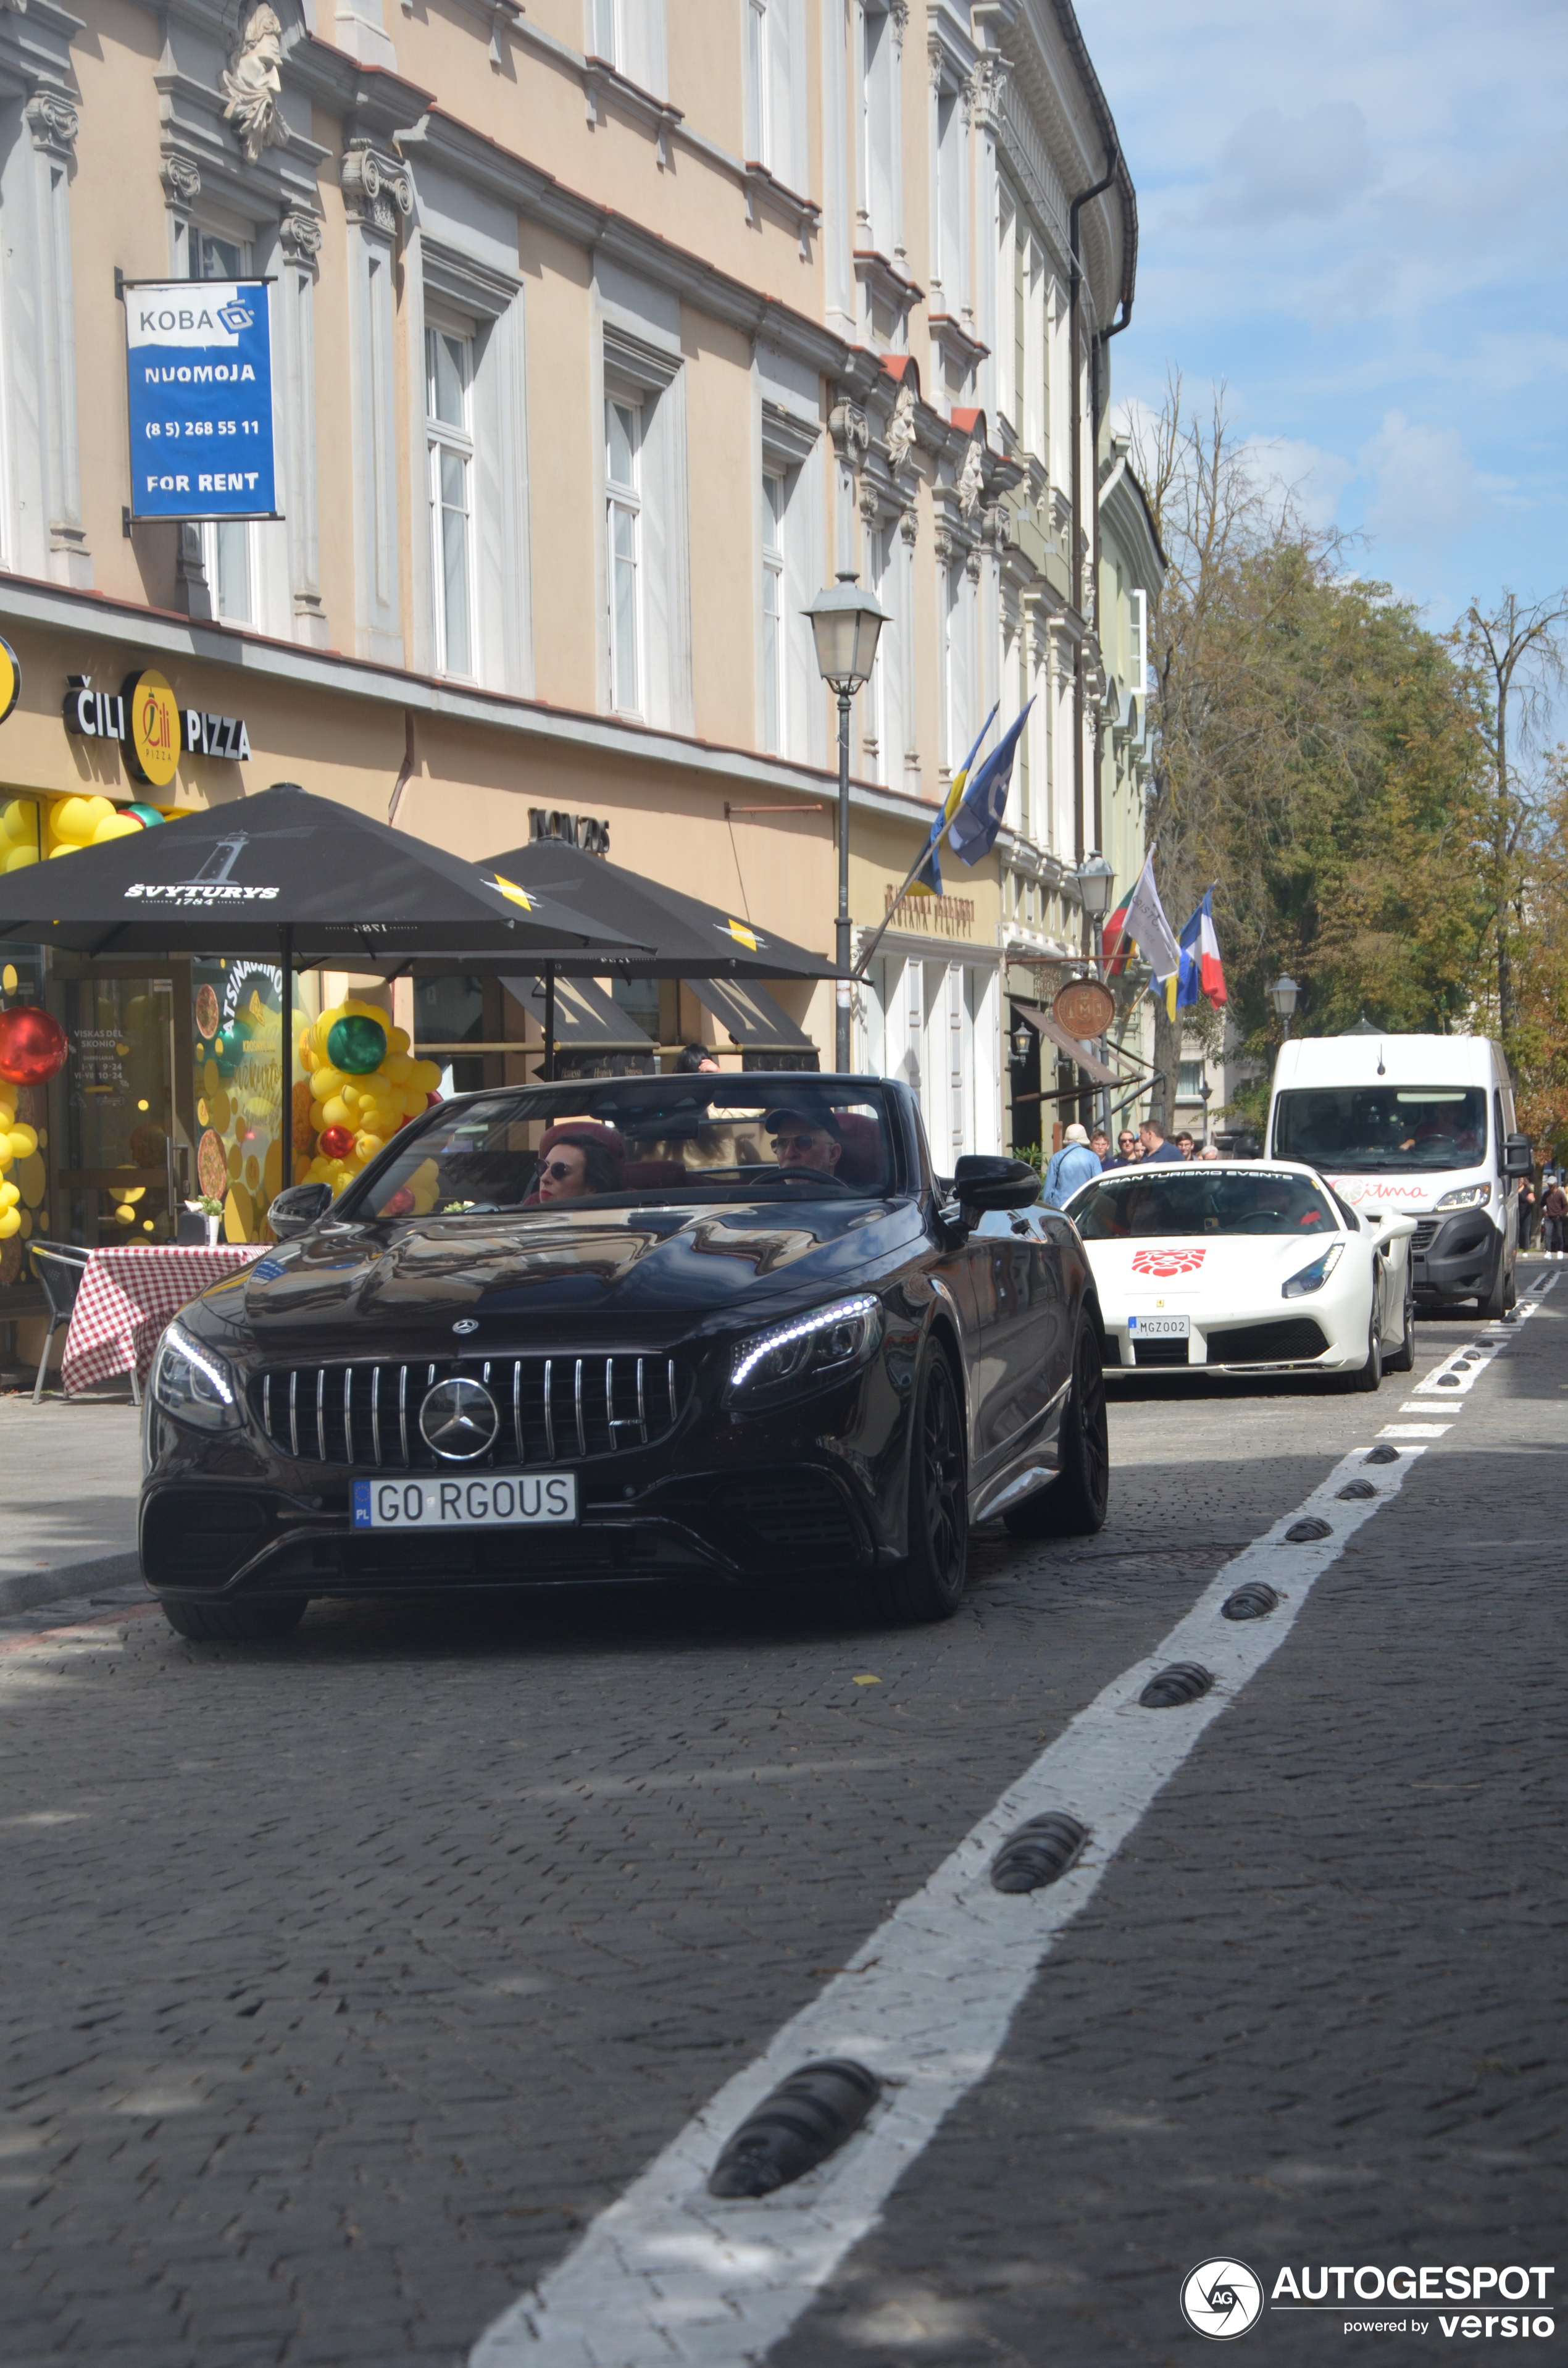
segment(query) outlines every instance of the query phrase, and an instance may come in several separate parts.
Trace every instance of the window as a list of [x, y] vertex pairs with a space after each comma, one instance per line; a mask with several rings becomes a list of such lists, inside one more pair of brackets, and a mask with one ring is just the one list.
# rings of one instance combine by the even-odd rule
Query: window
[[767, 164], [769, 120], [767, 61], [768, 45], [767, 0], [746, 0], [746, 160]]
[[1204, 1064], [1202, 1060], [1179, 1062], [1176, 1095], [1178, 1100], [1195, 1100], [1200, 1099], [1204, 1081]]
[[784, 520], [788, 497], [786, 481], [782, 474], [767, 472], [763, 476], [762, 530], [762, 595], [764, 745], [768, 753], [778, 753], [782, 745], [784, 632]]
[[[237, 622], [254, 622], [254, 593], [256, 572], [253, 526], [249, 521], [230, 519], [206, 522], [201, 529], [204, 567], [216, 614], [222, 620]], [[250, 268], [247, 249], [240, 243], [205, 232], [194, 232], [191, 240], [192, 278], [207, 280], [236, 280], [246, 277]]]
[[901, 232], [896, 218], [895, 184], [897, 139], [897, 33], [889, 10], [867, 6], [864, 14], [861, 188], [862, 221], [868, 245], [888, 256], [901, 246]]
[[607, 541], [611, 705], [620, 712], [634, 714], [641, 712], [642, 588], [640, 579], [642, 526], [641, 459], [642, 423], [641, 404], [612, 392], [606, 399]]
[[619, 0], [589, 0], [591, 52], [613, 66], [619, 67], [622, 60]]
[[426, 329], [426, 431], [437, 672], [472, 676], [473, 442], [472, 423], [472, 342], [469, 336], [437, 326]]
[[936, 244], [937, 269], [936, 275], [942, 293], [944, 313], [956, 316], [965, 302], [967, 289], [964, 205], [965, 126], [960, 93], [953, 89], [942, 89], [937, 99]]
[[796, 23], [801, 0], [741, 0], [744, 10], [745, 160], [764, 166], [790, 188], [804, 188], [806, 169], [801, 139], [805, 103], [803, 88], [798, 87], [798, 69], [803, 74], [805, 56], [803, 28]]

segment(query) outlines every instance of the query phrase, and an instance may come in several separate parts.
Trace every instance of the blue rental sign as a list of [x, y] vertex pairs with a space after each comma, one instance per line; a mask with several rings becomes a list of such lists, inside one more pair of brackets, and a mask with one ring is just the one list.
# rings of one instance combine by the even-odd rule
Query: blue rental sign
[[124, 284], [133, 518], [215, 519], [278, 517], [275, 477], [268, 287], [265, 281], [181, 281]]

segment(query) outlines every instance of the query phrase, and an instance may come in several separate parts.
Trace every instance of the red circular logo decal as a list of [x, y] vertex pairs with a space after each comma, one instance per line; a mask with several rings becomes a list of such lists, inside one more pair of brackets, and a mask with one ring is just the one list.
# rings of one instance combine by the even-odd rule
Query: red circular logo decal
[[1145, 1249], [1134, 1252], [1131, 1262], [1132, 1271], [1158, 1279], [1166, 1279], [1196, 1271], [1203, 1265], [1207, 1248], [1199, 1247], [1191, 1248], [1171, 1247]]

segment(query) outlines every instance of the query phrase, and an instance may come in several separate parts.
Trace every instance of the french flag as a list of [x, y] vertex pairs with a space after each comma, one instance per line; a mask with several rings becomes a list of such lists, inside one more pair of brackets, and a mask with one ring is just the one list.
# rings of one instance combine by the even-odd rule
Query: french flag
[[1201, 994], [1214, 1006], [1224, 1006], [1228, 997], [1221, 959], [1211, 913], [1211, 891], [1206, 891], [1198, 908], [1181, 931], [1179, 940], [1181, 959], [1176, 1007], [1179, 1008], [1196, 1004]]

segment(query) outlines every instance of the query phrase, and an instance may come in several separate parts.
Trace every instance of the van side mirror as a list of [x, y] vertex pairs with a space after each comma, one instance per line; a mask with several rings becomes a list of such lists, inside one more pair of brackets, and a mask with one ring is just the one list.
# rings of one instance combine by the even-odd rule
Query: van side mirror
[[1506, 1178], [1528, 1177], [1533, 1171], [1533, 1149], [1530, 1139], [1526, 1135], [1516, 1133], [1506, 1136], [1503, 1172]]
[[279, 1241], [293, 1238], [308, 1230], [324, 1213], [332, 1200], [331, 1187], [324, 1181], [312, 1181], [291, 1187], [275, 1196], [267, 1209], [267, 1217], [275, 1239]]
[[966, 1208], [986, 1212], [1004, 1212], [1035, 1205], [1040, 1198], [1040, 1176], [1028, 1163], [994, 1155], [966, 1155], [957, 1161], [954, 1177], [954, 1196]]

